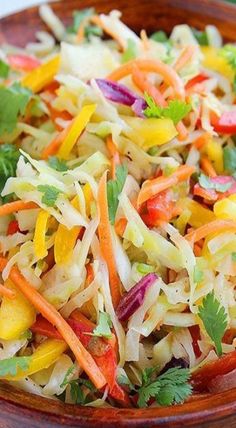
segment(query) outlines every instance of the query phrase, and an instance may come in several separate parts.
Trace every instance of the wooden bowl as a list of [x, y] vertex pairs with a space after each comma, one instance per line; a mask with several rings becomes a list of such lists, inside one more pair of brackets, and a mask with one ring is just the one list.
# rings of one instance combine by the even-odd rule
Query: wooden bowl
[[[117, 427], [142, 428], [191, 426], [192, 427], [222, 428], [224, 424], [228, 428], [236, 427], [236, 389], [221, 393], [201, 396], [182, 405], [160, 408], [138, 409], [96, 409], [63, 404], [59, 401], [51, 400], [17, 390], [10, 386], [3, 383], [0, 386], [0, 428], [47, 428], [67, 426], [85, 428], [112, 428]], [[66, 0], [53, 4], [53, 9], [67, 24], [70, 20], [73, 9], [94, 6], [98, 12], [107, 12], [115, 8], [122, 11], [124, 20], [129, 26], [138, 31], [144, 28], [151, 32], [160, 29], [169, 32], [174, 25], [182, 23], [187, 23], [200, 29], [209, 23], [217, 26], [226, 40], [236, 40], [235, 24], [236, 20], [236, 6], [215, 0], [93, 0]], [[15, 14], [0, 21], [0, 43], [5, 41], [21, 46], [34, 39], [35, 31], [45, 27], [39, 19], [37, 8], [32, 8], [25, 11]]]

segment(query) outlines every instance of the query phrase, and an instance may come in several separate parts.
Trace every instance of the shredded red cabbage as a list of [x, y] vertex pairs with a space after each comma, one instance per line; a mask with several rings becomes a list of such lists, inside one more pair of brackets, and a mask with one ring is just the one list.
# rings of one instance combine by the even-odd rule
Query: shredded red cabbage
[[125, 105], [131, 107], [137, 116], [143, 117], [143, 111], [146, 107], [146, 103], [144, 99], [130, 90], [124, 85], [105, 79], [96, 79], [96, 83], [102, 92], [105, 97], [111, 101]]
[[150, 273], [145, 276], [130, 290], [124, 295], [122, 297], [119, 304], [116, 309], [116, 313], [120, 321], [124, 321], [128, 320], [139, 307], [143, 304], [146, 292], [152, 284], [156, 281], [158, 277], [155, 273]]

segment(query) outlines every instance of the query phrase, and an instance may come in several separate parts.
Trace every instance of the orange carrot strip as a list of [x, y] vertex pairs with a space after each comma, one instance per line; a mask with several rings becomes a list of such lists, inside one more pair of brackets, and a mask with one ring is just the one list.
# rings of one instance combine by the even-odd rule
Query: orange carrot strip
[[[146, 79], [145, 73], [142, 73], [137, 66], [134, 66], [132, 73], [132, 79], [134, 83], [142, 92], [146, 92], [153, 98], [156, 103], [162, 107], [168, 106], [167, 105], [167, 103], [161, 92], [153, 85]], [[188, 134], [186, 128], [182, 122], [179, 122], [176, 126], [177, 129], [179, 133], [179, 136], [180, 140], [185, 140]]]
[[196, 138], [197, 139], [193, 141], [193, 146], [197, 149], [199, 150], [208, 143], [211, 138], [210, 134], [207, 132], [203, 134]]
[[148, 180], [144, 182], [142, 187], [139, 193], [137, 202], [139, 206], [146, 201], [151, 198], [155, 196], [159, 193], [175, 185], [179, 182], [186, 180], [191, 176], [194, 171], [195, 173], [195, 167], [184, 165], [182, 165], [172, 174], [168, 177], [158, 177], [152, 180]]
[[186, 65], [190, 60], [193, 56], [195, 54], [196, 50], [195, 46], [191, 45], [193, 46], [186, 46], [184, 50], [182, 51], [175, 64], [174, 63], [174, 68], [177, 72], [178, 71]]
[[10, 214], [18, 211], [27, 210], [31, 209], [38, 208], [38, 206], [36, 203], [32, 202], [26, 202], [22, 201], [18, 200], [20, 201], [16, 201], [4, 204], [5, 205], [0, 206], [0, 216], [2, 216]]
[[107, 145], [107, 147], [111, 155], [112, 159], [111, 161], [112, 165], [111, 171], [112, 175], [112, 178], [115, 179], [116, 177], [116, 167], [121, 164], [120, 160], [120, 156], [116, 146], [113, 141], [111, 136], [108, 136], [106, 141]]
[[117, 81], [131, 74], [133, 70], [133, 66], [137, 66], [140, 70], [148, 72], [155, 72], [161, 75], [166, 83], [173, 87], [176, 97], [180, 99], [185, 99], [185, 90], [184, 85], [181, 79], [173, 68], [159, 60], [149, 60], [137, 59], [129, 62], [121, 66], [109, 75], [108, 79]]
[[127, 225], [127, 219], [125, 218], [120, 218], [115, 224], [115, 230], [118, 236], [122, 237], [124, 233], [125, 229]]
[[236, 231], [236, 222], [231, 220], [213, 220], [213, 221], [206, 224], [193, 231], [190, 232], [185, 235], [185, 239], [194, 243], [204, 238], [208, 235], [214, 233], [220, 232], [226, 230], [231, 230]]
[[13, 291], [6, 287], [1, 284], [0, 285], [0, 295], [4, 296], [5, 297], [10, 299], [14, 299], [15, 298], [15, 294], [14, 291]]
[[103, 31], [107, 33], [110, 37], [117, 41], [122, 50], [125, 50], [126, 46], [122, 38], [121, 38], [114, 32], [103, 23], [102, 19], [98, 16], [93, 16], [90, 18], [90, 22], [98, 26], [103, 29]]
[[98, 228], [98, 232], [101, 250], [103, 256], [105, 261], [106, 261], [109, 273], [110, 286], [113, 305], [116, 309], [121, 297], [120, 290], [120, 283], [116, 269], [115, 258], [113, 252], [112, 242], [112, 238], [109, 220], [108, 206], [107, 197], [107, 172], [105, 172], [102, 177], [99, 184], [98, 193], [98, 205], [100, 213], [100, 222]]
[[201, 167], [204, 172], [205, 173], [210, 177], [216, 177], [217, 175], [217, 174], [211, 162], [207, 157], [203, 156], [200, 161], [200, 163]]
[[64, 140], [69, 132], [73, 123], [73, 119], [68, 126], [66, 128], [56, 135], [56, 137], [50, 142], [48, 146], [45, 147], [41, 155], [41, 158], [45, 160], [49, 158], [47, 157], [54, 155], [58, 150]]
[[[21, 273], [17, 266], [15, 264], [11, 269], [9, 276], [12, 281], [17, 287], [32, 304], [51, 324], [55, 326], [74, 354], [79, 364], [97, 388], [101, 388], [106, 384], [106, 380], [92, 357], [82, 344], [71, 328], [58, 311], [35, 289]], [[7, 259], [0, 257], [0, 272], [4, 269], [7, 263]]]
[[196, 257], [200, 257], [202, 253], [202, 249], [198, 244], [194, 244], [194, 254]]

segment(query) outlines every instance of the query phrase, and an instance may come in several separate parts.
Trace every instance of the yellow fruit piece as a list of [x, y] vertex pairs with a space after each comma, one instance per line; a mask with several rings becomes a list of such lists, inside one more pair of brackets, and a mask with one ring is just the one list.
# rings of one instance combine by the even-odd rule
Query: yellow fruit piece
[[223, 160], [223, 150], [221, 144], [220, 144], [216, 141], [212, 140], [206, 145], [205, 150], [205, 152], [207, 155], [209, 159], [213, 164], [215, 171], [216, 169], [217, 174], [221, 174], [222, 173], [224, 169]]
[[35, 69], [24, 76], [21, 82], [22, 85], [30, 89], [35, 93], [39, 92], [40, 91], [47, 85], [51, 83], [54, 77], [57, 73], [59, 69], [60, 61], [60, 56], [58, 55], [51, 59], [47, 62], [41, 65]]
[[5, 376], [1, 378], [9, 380], [16, 381], [31, 375], [41, 370], [49, 367], [57, 361], [60, 356], [67, 348], [67, 344], [63, 341], [52, 339], [47, 339], [41, 344], [40, 344], [31, 357], [30, 363], [27, 370], [23, 370], [19, 369], [16, 376]]
[[217, 218], [224, 219], [230, 219], [236, 221], [236, 205], [235, 194], [233, 199], [230, 195], [230, 197], [222, 199], [223, 200], [217, 201], [214, 205], [214, 212]]
[[20, 291], [18, 290], [10, 280], [7, 280], [5, 284], [6, 287], [14, 291], [15, 295], [15, 299], [9, 299], [4, 296], [0, 307], [0, 339], [11, 340], [18, 339], [22, 333], [23, 333], [34, 323], [36, 315], [35, 309], [33, 307]]
[[162, 145], [168, 142], [174, 138], [178, 133], [171, 119], [166, 119], [150, 118], [144, 119], [132, 117], [126, 117], [125, 120], [132, 130], [125, 131], [126, 135], [136, 143], [140, 145], [143, 149], [147, 150], [152, 147]]
[[70, 229], [70, 230], [65, 226], [61, 224], [59, 224], [55, 237], [54, 250], [54, 254], [55, 260], [58, 265], [62, 265], [65, 264], [71, 259], [73, 250], [79, 233], [81, 228], [79, 227], [81, 226], [75, 226]]
[[92, 105], [87, 105], [83, 107], [79, 114], [77, 115], [73, 121], [73, 123], [68, 133], [60, 147], [59, 152], [58, 150], [58, 155], [60, 158], [67, 159], [70, 153], [77, 141], [77, 140], [85, 128], [96, 109], [96, 104], [90, 104]]
[[202, 52], [204, 56], [203, 62], [203, 66], [210, 69], [215, 71], [221, 74], [227, 78], [232, 82], [233, 82], [234, 78], [234, 73], [231, 67], [228, 63], [226, 59], [219, 55], [219, 49], [213, 47], [207, 46], [203, 46], [205, 47], [201, 47]]

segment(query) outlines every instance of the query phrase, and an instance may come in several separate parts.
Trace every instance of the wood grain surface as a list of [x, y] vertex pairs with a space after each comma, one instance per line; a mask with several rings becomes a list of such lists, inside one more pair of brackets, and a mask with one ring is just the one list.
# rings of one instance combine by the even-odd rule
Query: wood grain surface
[[[17, 390], [10, 386], [3, 383], [0, 386], [0, 428], [58, 428], [63, 426], [67, 427], [94, 428], [160, 428], [175, 427], [224, 428], [236, 428], [236, 389], [219, 394], [203, 396], [181, 405], [164, 408], [134, 409], [97, 409], [68, 405], [55, 400], [49, 400]], [[53, 4], [54, 9], [66, 24], [71, 20], [72, 11], [80, 8], [94, 6], [98, 12], [107, 12], [114, 8], [122, 11], [124, 20], [127, 24], [137, 31], [145, 28], [150, 32], [160, 29], [169, 32], [174, 25], [182, 23], [187, 23], [202, 30], [206, 24], [215, 24], [220, 30], [226, 40], [236, 40], [236, 6], [215, 0], [92, 0], [66, 0]], [[36, 7], [3, 19], [0, 23], [0, 42], [7, 42], [22, 46], [26, 43], [33, 40], [36, 31], [45, 27], [40, 20]]]

